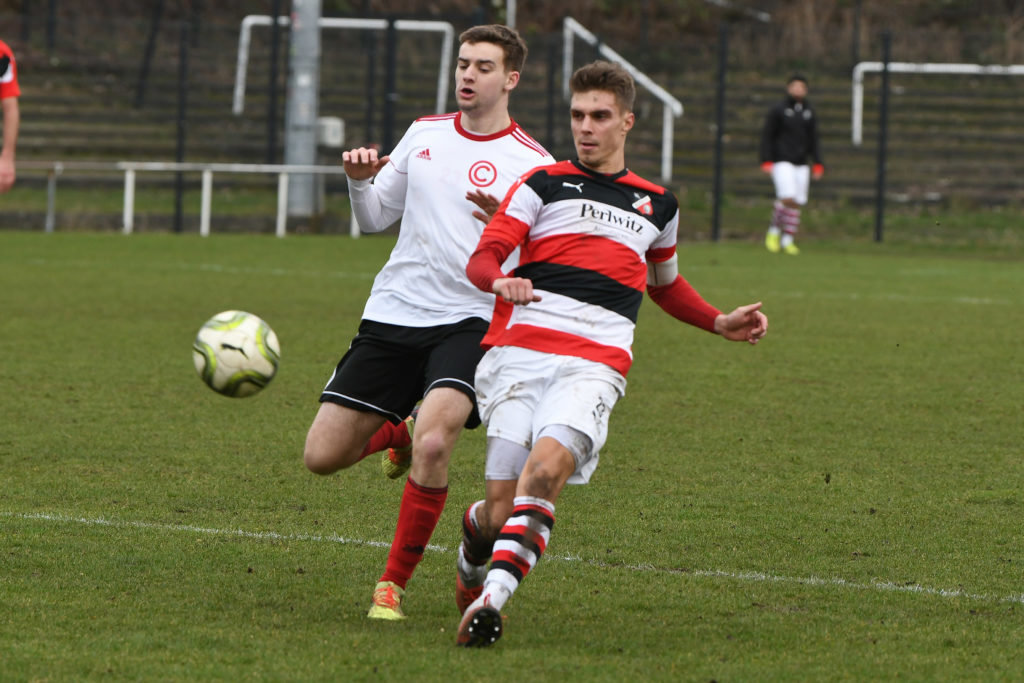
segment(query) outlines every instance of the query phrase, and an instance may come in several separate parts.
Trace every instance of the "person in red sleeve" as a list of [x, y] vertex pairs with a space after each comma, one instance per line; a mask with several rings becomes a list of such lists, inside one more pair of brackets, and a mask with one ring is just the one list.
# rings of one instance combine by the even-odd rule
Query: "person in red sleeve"
[[[483, 344], [488, 349], [476, 370], [477, 405], [487, 430], [486, 499], [472, 504], [463, 516], [464, 537], [457, 556], [456, 602], [463, 613], [456, 643], [470, 647], [491, 645], [502, 633], [501, 609], [544, 552], [554, 521], [555, 503], [565, 483], [586, 483], [598, 463], [598, 452], [606, 440], [610, 413], [625, 389], [635, 325], [645, 288], [660, 307], [678, 319], [731, 340], [758, 343], [767, 331], [767, 319], [756, 302], [725, 314], [704, 300], [677, 271], [676, 238], [679, 215], [677, 199], [666, 189], [638, 177], [625, 167], [625, 140], [634, 123], [635, 82], [626, 70], [619, 65], [599, 60], [577, 70], [571, 78], [571, 126], [578, 159], [535, 168], [514, 184], [482, 235], [465, 271], [475, 286], [497, 295], [494, 314]], [[500, 264], [518, 246], [521, 264], [506, 276]]]
[[15, 153], [20, 121], [18, 99], [20, 92], [17, 76], [17, 68], [13, 53], [6, 43], [0, 40], [0, 107], [2, 111], [3, 128], [2, 147], [0, 151], [0, 194], [9, 191], [15, 182]]
[[762, 132], [760, 151], [761, 170], [772, 177], [776, 195], [771, 222], [765, 240], [766, 249], [774, 253], [783, 252], [790, 255], [799, 255], [799, 250], [794, 241], [800, 225], [801, 207], [807, 203], [810, 178], [820, 179], [824, 173], [815, 111], [807, 100], [808, 84], [803, 76], [795, 73], [787, 82], [785, 98], [774, 106], [766, 116]]

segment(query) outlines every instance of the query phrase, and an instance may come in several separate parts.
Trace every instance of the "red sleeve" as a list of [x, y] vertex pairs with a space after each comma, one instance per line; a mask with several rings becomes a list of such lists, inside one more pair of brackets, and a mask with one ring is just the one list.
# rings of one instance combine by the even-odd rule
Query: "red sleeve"
[[714, 333], [714, 321], [721, 312], [703, 299], [700, 294], [679, 274], [674, 281], [667, 285], [648, 288], [649, 295], [656, 304], [675, 318]]
[[17, 69], [13, 53], [7, 44], [0, 40], [0, 99], [5, 99], [9, 97], [17, 97], [21, 94], [17, 79]]
[[475, 251], [471, 256], [466, 268], [467, 275], [472, 283], [481, 290], [489, 293], [493, 292], [493, 284], [496, 279], [506, 276], [501, 267], [509, 255], [522, 240], [528, 227], [521, 222], [508, 216], [500, 210], [485, 229]]
[[501, 256], [503, 250], [497, 245], [484, 246], [482, 242], [469, 259], [466, 269], [466, 273], [472, 283], [481, 290], [487, 292], [493, 292], [493, 282], [504, 275], [501, 269], [501, 265], [507, 255]]

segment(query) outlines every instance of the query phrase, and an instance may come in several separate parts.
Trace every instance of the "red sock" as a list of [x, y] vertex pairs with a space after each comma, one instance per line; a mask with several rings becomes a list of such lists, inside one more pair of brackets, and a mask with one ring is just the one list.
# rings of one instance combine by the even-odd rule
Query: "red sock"
[[401, 503], [398, 522], [385, 569], [379, 581], [392, 581], [404, 589], [420, 560], [441, 515], [447, 498], [447, 488], [428, 488], [415, 483], [410, 476], [406, 483]]
[[386, 421], [370, 439], [363, 451], [360, 459], [364, 458], [369, 455], [392, 447], [397, 448], [408, 447], [411, 443], [411, 439], [406, 422], [402, 422], [396, 425]]

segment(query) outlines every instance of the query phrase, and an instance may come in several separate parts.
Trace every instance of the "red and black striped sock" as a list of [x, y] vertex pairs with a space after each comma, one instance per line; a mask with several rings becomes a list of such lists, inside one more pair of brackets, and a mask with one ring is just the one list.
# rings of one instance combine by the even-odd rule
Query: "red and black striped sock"
[[494, 539], [486, 538], [480, 531], [476, 516], [477, 512], [485, 501], [477, 501], [468, 508], [463, 516], [463, 551], [465, 559], [471, 564], [479, 566], [485, 565], [490, 559], [493, 551]]
[[[512, 514], [501, 531], [495, 544], [490, 569], [485, 584], [485, 593], [490, 592], [489, 585], [495, 581], [507, 591], [506, 598], [511, 595], [525, 577], [538, 563], [547, 546], [554, 522], [554, 504], [542, 498], [517, 496]], [[498, 610], [502, 605], [493, 598], [490, 603]]]

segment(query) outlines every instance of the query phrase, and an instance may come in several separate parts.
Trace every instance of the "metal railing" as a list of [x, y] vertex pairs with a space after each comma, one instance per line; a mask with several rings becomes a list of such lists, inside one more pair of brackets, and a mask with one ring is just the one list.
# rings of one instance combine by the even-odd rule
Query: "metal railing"
[[671, 181], [672, 167], [672, 153], [674, 133], [674, 117], [682, 117], [684, 109], [681, 102], [639, 70], [614, 50], [603, 43], [580, 23], [570, 17], [565, 17], [563, 25], [563, 95], [568, 99], [570, 94], [569, 86], [573, 69], [574, 55], [574, 37], [578, 37], [597, 49], [600, 54], [609, 60], [621, 64], [633, 77], [637, 84], [643, 87], [663, 103], [663, 122], [661, 160], [661, 181], [666, 182]]
[[[435, 113], [445, 113], [448, 92], [449, 75], [454, 42], [454, 28], [451, 23], [439, 21], [405, 20], [394, 20], [394, 28], [399, 31], [421, 31], [442, 33], [442, 40], [436, 97]], [[272, 19], [269, 15], [248, 15], [241, 21], [232, 113], [239, 116], [243, 111], [252, 26], [270, 26]], [[318, 23], [319, 28], [342, 29], [383, 30], [388, 28], [388, 19], [343, 18], [321, 17]], [[278, 16], [277, 20], [278, 26], [290, 26], [291, 20], [289, 16]]]
[[891, 73], [934, 74], [949, 75], [998, 75], [1019, 76], [1024, 75], [1024, 65], [986, 65], [963, 63], [929, 63], [891, 62], [867, 61], [858, 63], [853, 69], [852, 78], [852, 115], [851, 136], [853, 145], [859, 146], [862, 142], [864, 74], [868, 72], [880, 72], [886, 69]]
[[[201, 178], [200, 236], [209, 236], [211, 222], [213, 173], [247, 174], [252, 173], [278, 174], [275, 232], [277, 237], [285, 237], [287, 222], [288, 176], [293, 173], [328, 175], [345, 175], [344, 168], [339, 166], [216, 163], [174, 162], [142, 162], [136, 161], [102, 162], [25, 161], [18, 163], [18, 169], [41, 169], [47, 171], [47, 208], [45, 232], [54, 232], [56, 225], [57, 178], [67, 170], [119, 172], [124, 172], [124, 194], [122, 218], [122, 230], [124, 234], [132, 234], [134, 226], [136, 174], [140, 172], [200, 172]], [[359, 237], [358, 225], [352, 218], [350, 232], [352, 237]]]

